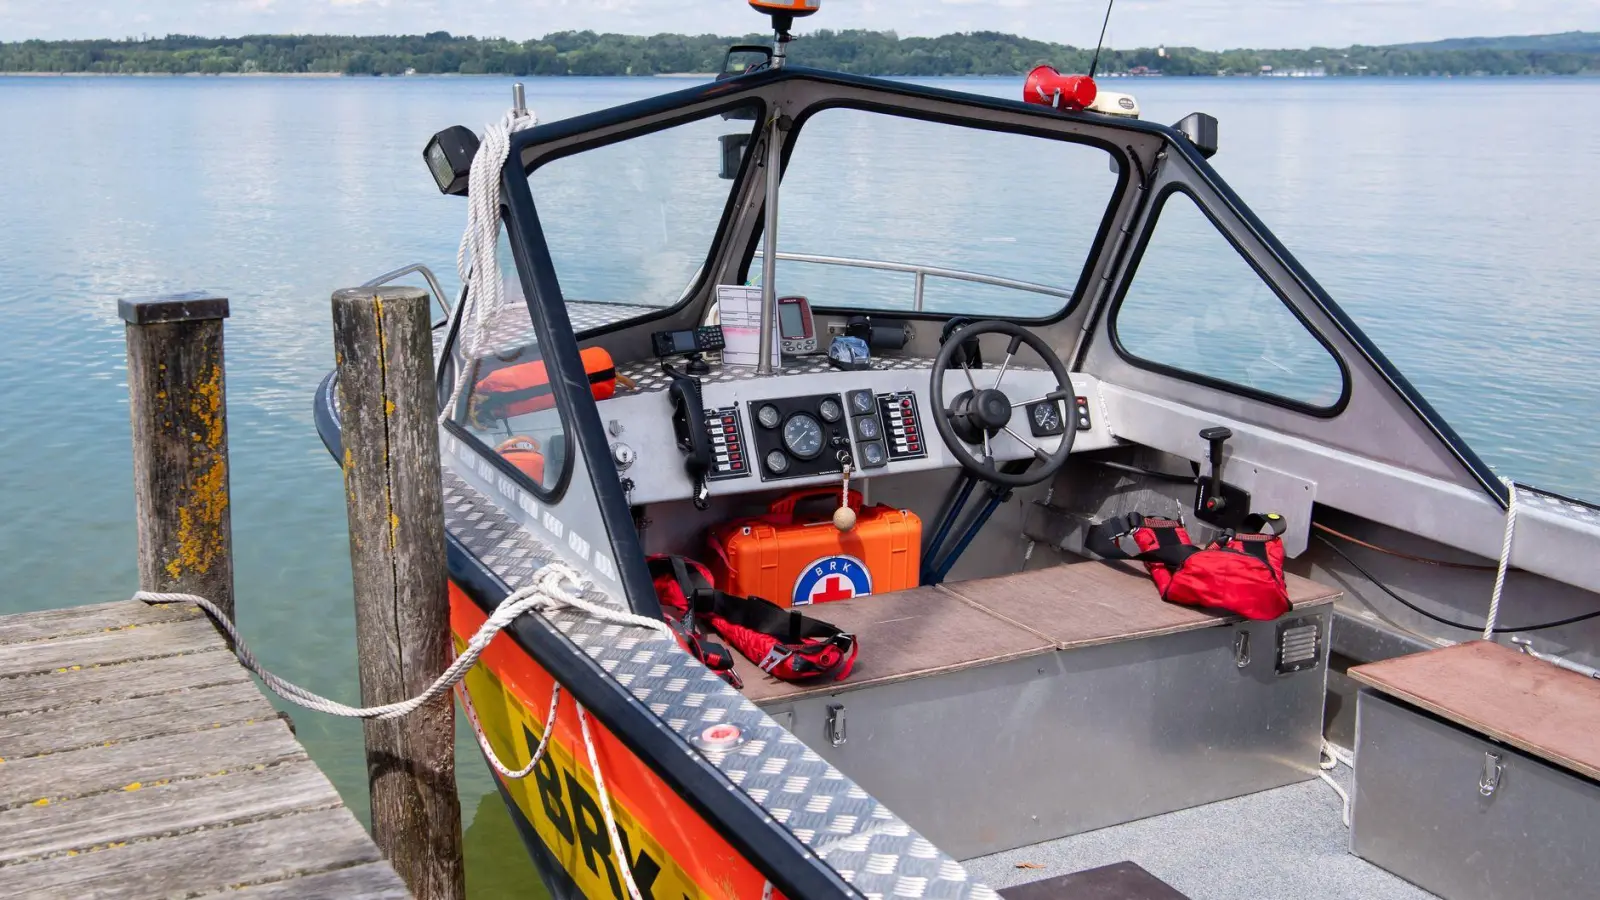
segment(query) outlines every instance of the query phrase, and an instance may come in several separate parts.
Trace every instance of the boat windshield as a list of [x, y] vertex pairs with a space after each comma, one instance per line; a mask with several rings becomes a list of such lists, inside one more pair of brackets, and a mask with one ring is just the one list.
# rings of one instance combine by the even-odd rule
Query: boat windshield
[[[799, 115], [781, 192], [779, 290], [808, 296], [816, 307], [1049, 319], [1063, 315], [1078, 294], [1085, 264], [1107, 219], [1120, 177], [1106, 149], [1050, 135], [1025, 134], [975, 120], [931, 121], [896, 112], [828, 105]], [[597, 314], [610, 324], [674, 305], [695, 292], [729, 212], [732, 189], [759, 122], [760, 106], [690, 120], [542, 162], [529, 176], [530, 188], [564, 298], [570, 305], [620, 304], [608, 313], [574, 312], [579, 331]], [[757, 283], [761, 269], [758, 251], [749, 278]]]

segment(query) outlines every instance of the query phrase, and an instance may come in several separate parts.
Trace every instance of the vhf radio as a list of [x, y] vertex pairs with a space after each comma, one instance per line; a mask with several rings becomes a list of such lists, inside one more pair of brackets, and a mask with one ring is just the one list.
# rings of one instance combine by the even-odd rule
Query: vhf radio
[[652, 334], [652, 343], [655, 356], [660, 359], [678, 355], [687, 355], [689, 359], [686, 370], [689, 375], [704, 375], [710, 373], [710, 367], [702, 358], [702, 353], [719, 351], [725, 348], [725, 338], [720, 325], [707, 325], [689, 329], [659, 331]]

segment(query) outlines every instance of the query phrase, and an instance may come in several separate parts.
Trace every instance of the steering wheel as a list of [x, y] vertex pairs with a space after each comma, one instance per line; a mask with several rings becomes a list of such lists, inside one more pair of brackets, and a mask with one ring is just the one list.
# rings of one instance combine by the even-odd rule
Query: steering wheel
[[[996, 484], [1019, 487], [1040, 483], [1055, 474], [1068, 459], [1076, 432], [1070, 410], [1057, 410], [1062, 429], [1057, 448], [1050, 452], [1011, 426], [1013, 412], [1046, 401], [1070, 404], [1076, 394], [1064, 363], [1043, 339], [1019, 325], [1002, 321], [982, 321], [958, 329], [944, 344], [931, 372], [930, 399], [937, 408], [935, 419], [940, 436], [961, 465], [976, 477]], [[988, 381], [986, 368], [975, 372], [968, 367], [964, 354], [957, 367], [964, 373], [968, 388], [952, 399], [947, 406], [943, 404], [945, 376], [965, 343], [984, 334], [1004, 334], [1011, 337], [1003, 363], [988, 387], [979, 387], [980, 381]], [[1002, 384], [1015, 354], [1025, 343], [1048, 365], [1057, 386], [1045, 395], [1015, 402], [1004, 392]], [[997, 467], [990, 446], [991, 439], [1003, 432], [1029, 449], [1039, 464], [1017, 474], [1004, 472]], [[981, 448], [982, 458], [977, 457], [974, 448]]]

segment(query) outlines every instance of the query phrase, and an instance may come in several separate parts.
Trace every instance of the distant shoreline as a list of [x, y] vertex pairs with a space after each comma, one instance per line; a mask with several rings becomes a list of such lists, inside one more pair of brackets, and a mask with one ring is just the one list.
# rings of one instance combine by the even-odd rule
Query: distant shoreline
[[[33, 76], [219, 74], [233, 77], [277, 75], [295, 77], [447, 75], [706, 78], [725, 69], [730, 45], [764, 44], [771, 37], [755, 34], [737, 36], [656, 34], [648, 36], [580, 31], [557, 32], [529, 40], [462, 36], [442, 31], [411, 35], [254, 35], [211, 37], [178, 34], [122, 39], [0, 41], [0, 72]], [[1021, 76], [1044, 63], [1066, 73], [1094, 70], [1103, 76], [1353, 77], [1374, 76], [1600, 75], [1600, 32], [1456, 39], [1427, 43], [1333, 48], [1209, 50], [1180, 46], [1093, 49], [992, 32], [951, 33], [935, 37], [902, 37], [892, 32], [821, 30], [802, 34], [789, 51], [793, 64], [831, 71], [888, 77]]]

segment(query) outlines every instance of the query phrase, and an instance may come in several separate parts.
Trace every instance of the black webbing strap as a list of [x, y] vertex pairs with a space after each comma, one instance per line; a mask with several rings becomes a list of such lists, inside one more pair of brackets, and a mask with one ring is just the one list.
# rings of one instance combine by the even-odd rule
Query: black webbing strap
[[[762, 633], [783, 643], [797, 645], [809, 640], [828, 642], [841, 637], [853, 643], [853, 636], [831, 624], [805, 616], [795, 609], [785, 609], [762, 598], [734, 596], [718, 590], [696, 569], [690, 568], [682, 556], [673, 555], [666, 558], [674, 577], [689, 604], [690, 615], [712, 613], [730, 623]], [[658, 570], [659, 560], [652, 560], [652, 575]], [[848, 642], [840, 645], [847, 648]]]
[[[1176, 532], [1181, 523], [1171, 520], [1148, 518], [1136, 513], [1112, 518], [1090, 527], [1085, 538], [1085, 548], [1106, 559], [1125, 560], [1160, 563], [1175, 569], [1191, 556], [1201, 551], [1201, 548], [1179, 541]], [[1123, 551], [1117, 540], [1142, 528], [1150, 528], [1159, 544], [1155, 549], [1134, 554]]]

